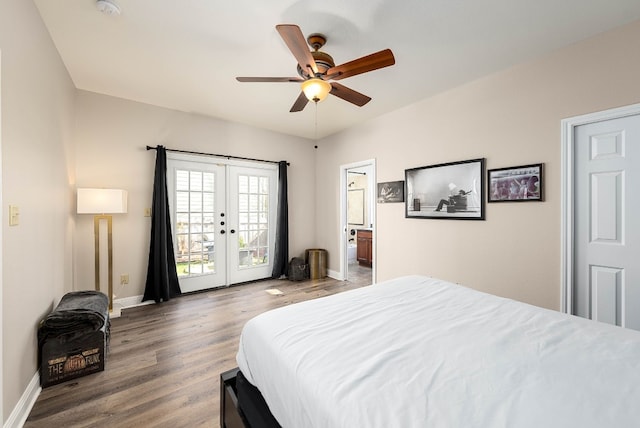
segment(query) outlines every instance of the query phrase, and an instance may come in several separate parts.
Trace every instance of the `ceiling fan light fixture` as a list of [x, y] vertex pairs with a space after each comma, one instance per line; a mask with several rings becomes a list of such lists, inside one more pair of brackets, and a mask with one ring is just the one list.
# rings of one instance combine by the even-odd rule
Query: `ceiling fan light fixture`
[[302, 90], [309, 101], [318, 102], [323, 101], [328, 95], [332, 88], [331, 84], [319, 78], [315, 77], [310, 79], [306, 80], [301, 84]]

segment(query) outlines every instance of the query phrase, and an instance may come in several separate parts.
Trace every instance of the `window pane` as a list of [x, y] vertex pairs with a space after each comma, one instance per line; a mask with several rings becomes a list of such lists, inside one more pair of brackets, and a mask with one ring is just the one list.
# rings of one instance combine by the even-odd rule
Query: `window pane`
[[177, 192], [176, 193], [176, 212], [181, 213], [183, 213], [188, 212], [189, 202], [189, 193], [187, 192], [179, 191]]
[[249, 211], [257, 211], [258, 209], [258, 196], [256, 195], [249, 195]]
[[202, 214], [197, 213], [193, 213], [191, 214], [190, 215], [190, 230], [192, 233], [197, 232], [201, 232], [202, 230]]
[[245, 212], [247, 212], [249, 207], [248, 197], [246, 194], [242, 194], [240, 195], [239, 196], [239, 211], [240, 213]]
[[262, 265], [267, 263], [266, 252], [266, 248], [259, 248], [254, 251], [253, 265], [255, 266], [258, 265]]
[[208, 213], [212, 213], [215, 211], [214, 208], [214, 194], [212, 193], [204, 193], [203, 195], [202, 193], [203, 203], [203, 212]]
[[205, 215], [203, 218], [203, 232], [213, 234], [215, 231], [215, 226], [214, 217], [211, 215]]
[[266, 247], [268, 242], [268, 232], [265, 230], [264, 230], [259, 233], [258, 245], [261, 247]]
[[198, 192], [191, 192], [189, 193], [190, 197], [190, 202], [189, 206], [191, 212], [202, 212], [202, 193]]
[[248, 232], [239, 232], [239, 238], [238, 236], [239, 241], [238, 242], [239, 248], [245, 248], [248, 244]]
[[182, 233], [186, 233], [188, 232], [189, 224], [189, 218], [188, 214], [182, 213], [177, 213], [176, 216], [176, 233], [180, 234]]
[[202, 188], [204, 192], [214, 192], [215, 186], [214, 188], [215, 180], [215, 174], [213, 173], [203, 173], [203, 184]]
[[176, 237], [176, 252], [178, 261], [188, 261], [188, 254], [189, 242], [188, 235], [184, 234], [178, 234]]
[[248, 250], [240, 250], [238, 255], [239, 257], [238, 263], [240, 267], [246, 267], [250, 266], [251, 262], [251, 252]]
[[249, 193], [252, 193], [257, 194], [258, 192], [258, 177], [254, 176], [250, 176], [252, 177], [249, 177]]
[[176, 170], [176, 190], [188, 190], [188, 182], [189, 172], [185, 170]]
[[243, 175], [239, 175], [238, 177], [239, 193], [247, 193], [248, 191], [248, 176]]
[[263, 194], [268, 194], [269, 192], [269, 178], [267, 177], [260, 177], [260, 193]]
[[199, 274], [203, 273], [203, 265], [201, 260], [196, 260], [198, 261], [192, 261], [190, 264], [189, 269], [189, 273], [192, 274]]
[[202, 182], [203, 178], [202, 177], [202, 172], [196, 171], [191, 171], [190, 174], [190, 190], [193, 191], [202, 191]]
[[202, 251], [202, 234], [198, 233], [192, 233], [190, 236], [190, 251], [193, 255], [193, 253], [198, 253]]
[[268, 211], [269, 206], [268, 205], [268, 196], [266, 195], [261, 195], [259, 196], [260, 200], [260, 205], [259, 207], [260, 211]]

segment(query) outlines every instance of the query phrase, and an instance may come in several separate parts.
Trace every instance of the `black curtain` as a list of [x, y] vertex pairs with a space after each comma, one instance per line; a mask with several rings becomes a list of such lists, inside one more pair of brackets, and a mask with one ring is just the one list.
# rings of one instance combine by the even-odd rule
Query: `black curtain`
[[276, 236], [274, 260], [272, 275], [274, 279], [288, 274], [288, 260], [289, 256], [288, 239], [288, 201], [287, 178], [287, 161], [279, 161], [278, 202], [278, 217], [276, 223]]
[[162, 146], [157, 146], [152, 208], [152, 219], [150, 247], [146, 282], [144, 295], [142, 301], [153, 300], [157, 303], [168, 300], [181, 294], [177, 274], [172, 238], [167, 186], [166, 168], [166, 149]]

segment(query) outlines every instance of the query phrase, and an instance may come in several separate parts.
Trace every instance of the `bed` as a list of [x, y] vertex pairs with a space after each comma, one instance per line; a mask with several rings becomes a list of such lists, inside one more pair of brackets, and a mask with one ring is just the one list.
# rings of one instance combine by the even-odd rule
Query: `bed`
[[[250, 401], [262, 403], [279, 426], [286, 427], [561, 427], [640, 427], [640, 333], [494, 296], [444, 281], [421, 276], [407, 276], [358, 289], [269, 311], [250, 320], [243, 328], [237, 358], [239, 374], [254, 391]], [[252, 420], [247, 421], [241, 394], [239, 406], [244, 425], [254, 427], [275, 426], [250, 410]]]

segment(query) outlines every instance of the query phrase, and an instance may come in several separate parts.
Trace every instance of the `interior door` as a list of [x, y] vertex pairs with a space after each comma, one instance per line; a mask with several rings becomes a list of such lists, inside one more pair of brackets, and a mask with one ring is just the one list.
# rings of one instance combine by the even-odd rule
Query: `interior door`
[[640, 115], [625, 117], [577, 126], [574, 132], [574, 267], [573, 312], [577, 315], [620, 326], [640, 330], [640, 264], [637, 259], [640, 252], [640, 205], [636, 190], [640, 189]]
[[226, 260], [227, 251], [226, 226], [227, 219], [226, 208], [226, 173], [225, 166], [202, 162], [170, 159], [168, 163], [168, 188], [177, 270], [180, 286], [184, 293], [227, 285]]
[[229, 220], [228, 235], [229, 239], [228, 266], [229, 283], [233, 284], [270, 277], [273, 269], [273, 253], [275, 246], [275, 229], [277, 209], [277, 170], [271, 165], [267, 165], [263, 168], [229, 166]]

